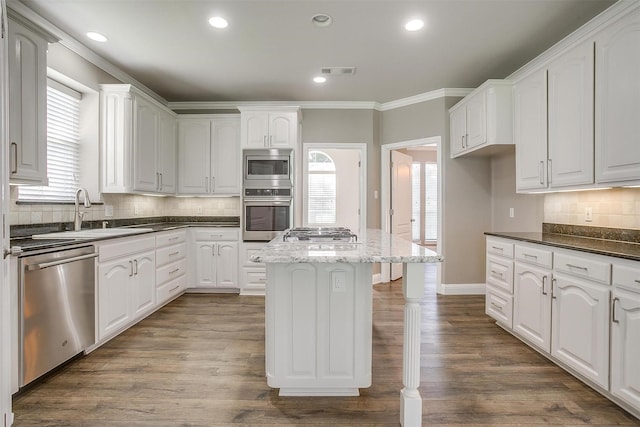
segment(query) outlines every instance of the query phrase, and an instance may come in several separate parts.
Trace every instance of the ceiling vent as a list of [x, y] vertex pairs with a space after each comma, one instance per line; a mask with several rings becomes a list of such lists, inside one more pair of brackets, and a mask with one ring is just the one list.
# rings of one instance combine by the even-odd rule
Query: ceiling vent
[[354, 75], [356, 71], [356, 67], [324, 67], [326, 68], [321, 68], [321, 74], [324, 75]]

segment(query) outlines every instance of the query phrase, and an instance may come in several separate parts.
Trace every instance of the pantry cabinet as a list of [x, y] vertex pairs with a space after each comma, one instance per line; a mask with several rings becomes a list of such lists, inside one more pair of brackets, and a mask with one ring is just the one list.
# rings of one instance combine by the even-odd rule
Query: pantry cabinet
[[241, 191], [241, 161], [239, 120], [237, 115], [225, 115], [217, 118], [180, 118], [178, 126], [179, 130], [178, 145], [178, 163], [179, 167], [178, 194], [209, 195], [239, 195]]
[[620, 183], [628, 185], [630, 181], [640, 181], [640, 107], [640, 37], [640, 9], [636, 9], [602, 31], [595, 38], [596, 55], [595, 106], [595, 153], [596, 183]]
[[241, 149], [250, 148], [296, 148], [298, 140], [299, 108], [296, 107], [288, 109], [273, 111], [275, 110], [257, 110], [250, 108], [238, 108], [241, 112]]
[[9, 65], [8, 70], [8, 117], [10, 182], [18, 184], [47, 185], [47, 155], [46, 110], [47, 82], [46, 71], [47, 63], [46, 56], [49, 41], [55, 41], [51, 37], [12, 19], [8, 19], [8, 47], [7, 56]]
[[131, 85], [111, 85], [101, 85], [101, 169], [101, 191], [105, 193], [138, 193], [175, 194], [176, 157], [176, 118], [175, 114]]
[[210, 228], [212, 229], [192, 229], [193, 241], [192, 248], [194, 277], [190, 286], [199, 289], [214, 288], [239, 289], [238, 276], [238, 248], [239, 230], [222, 230]]
[[488, 147], [494, 148], [501, 145], [513, 145], [512, 121], [512, 102], [511, 83], [503, 80], [489, 80], [449, 110], [450, 114], [450, 143], [451, 157], [454, 158], [467, 153], [478, 151], [482, 148], [482, 152], [486, 152]]

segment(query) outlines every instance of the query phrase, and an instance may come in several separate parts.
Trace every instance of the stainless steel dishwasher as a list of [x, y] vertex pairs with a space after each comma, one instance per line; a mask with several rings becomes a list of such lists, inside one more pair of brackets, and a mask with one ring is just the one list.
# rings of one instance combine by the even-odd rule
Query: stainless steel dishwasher
[[90, 345], [94, 344], [95, 330], [95, 259], [98, 255], [93, 246], [82, 247], [23, 257], [21, 261], [20, 318], [20, 387], [28, 384], [42, 375], [85, 350]]

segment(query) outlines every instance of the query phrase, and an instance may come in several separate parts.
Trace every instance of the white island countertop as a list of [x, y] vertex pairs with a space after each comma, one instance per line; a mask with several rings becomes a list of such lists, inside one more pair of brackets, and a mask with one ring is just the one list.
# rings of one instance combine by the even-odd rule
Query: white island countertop
[[256, 254], [249, 259], [254, 262], [268, 263], [435, 263], [444, 261], [442, 256], [426, 248], [378, 229], [367, 229], [365, 233], [360, 234], [356, 243], [333, 242], [321, 243], [299, 242], [284, 242], [282, 233], [273, 239]]

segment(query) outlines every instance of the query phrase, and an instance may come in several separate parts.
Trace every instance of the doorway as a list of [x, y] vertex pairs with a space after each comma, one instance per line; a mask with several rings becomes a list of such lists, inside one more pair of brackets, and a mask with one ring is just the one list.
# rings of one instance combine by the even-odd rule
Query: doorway
[[308, 143], [303, 145], [303, 161], [302, 222], [304, 226], [338, 226], [350, 228], [356, 235], [360, 235], [366, 228], [366, 165], [366, 144], [352, 144]]
[[[402, 234], [404, 229], [393, 231], [394, 214], [398, 211], [393, 205], [393, 198], [394, 172], [392, 166], [392, 156], [398, 158], [393, 152], [399, 152], [410, 157], [413, 164], [413, 158], [422, 159], [426, 156], [420, 152], [429, 151], [435, 160], [436, 180], [436, 188], [434, 192], [436, 196], [435, 207], [429, 206], [435, 219], [430, 223], [435, 225], [436, 231], [434, 240], [425, 238], [422, 243], [426, 243], [435, 252], [442, 253], [443, 247], [442, 234], [442, 159], [441, 136], [433, 137], [388, 144], [381, 146], [381, 229], [396, 235], [399, 230]], [[399, 277], [396, 269], [388, 264], [382, 266], [381, 275], [381, 280], [385, 282]], [[441, 288], [441, 264], [437, 263], [436, 279], [437, 289]], [[414, 221], [411, 221], [412, 229], [410, 241], [412, 241], [415, 228]], [[403, 212], [409, 209], [414, 213], [412, 207], [400, 207]], [[424, 212], [426, 217], [427, 205]], [[412, 186], [412, 182], [406, 185]], [[396, 200], [395, 202], [406, 203]], [[402, 191], [412, 191], [408, 189]]]

